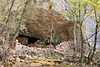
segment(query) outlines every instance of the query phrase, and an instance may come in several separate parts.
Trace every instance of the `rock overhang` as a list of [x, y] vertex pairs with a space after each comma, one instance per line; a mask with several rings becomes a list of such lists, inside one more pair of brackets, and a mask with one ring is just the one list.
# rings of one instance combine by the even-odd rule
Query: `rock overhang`
[[[69, 38], [73, 37], [73, 32], [72, 34], [73, 30], [74, 29], [70, 30], [73, 26], [73, 22], [69, 21], [65, 19], [63, 19], [63, 15], [62, 15], [59, 13], [53, 10], [48, 10], [41, 8], [36, 8], [32, 9], [26, 12], [24, 19], [25, 19], [25, 25], [27, 29], [27, 32], [24, 32], [26, 31], [19, 33], [21, 34], [32, 37], [36, 37], [42, 39], [50, 39], [51, 29], [54, 35], [53, 38], [59, 40], [60, 42], [66, 40], [64, 41], [68, 41], [68, 37], [71, 37]], [[72, 35], [67, 35], [70, 34]], [[66, 32], [67, 30], [67, 34]], [[65, 39], [64, 37], [65, 35]]]

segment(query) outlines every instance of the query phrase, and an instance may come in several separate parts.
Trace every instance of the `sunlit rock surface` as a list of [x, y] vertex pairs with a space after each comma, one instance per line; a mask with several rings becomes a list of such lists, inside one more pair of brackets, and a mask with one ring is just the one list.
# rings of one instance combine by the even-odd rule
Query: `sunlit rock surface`
[[42, 39], [50, 39], [51, 34], [51, 30], [53, 34], [52, 33], [53, 38], [52, 36], [54, 42], [56, 43], [60, 42], [59, 43], [65, 40], [65, 41], [72, 40], [73, 38], [73, 22], [71, 22], [67, 20], [65, 20], [61, 14], [53, 10], [46, 10], [42, 8], [34, 8], [34, 9], [27, 11], [27, 13], [24, 18], [25, 18], [25, 24], [27, 29], [27, 33], [26, 31], [20, 33], [27, 36], [36, 37]]

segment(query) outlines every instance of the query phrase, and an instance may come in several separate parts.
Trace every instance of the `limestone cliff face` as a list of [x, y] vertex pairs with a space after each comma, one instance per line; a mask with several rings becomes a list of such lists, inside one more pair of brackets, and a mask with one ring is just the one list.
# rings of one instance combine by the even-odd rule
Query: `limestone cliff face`
[[46, 40], [49, 40], [51, 35], [51, 30], [53, 34], [52, 35], [52, 40], [53, 38], [52, 42], [57, 43], [59, 43], [63, 41], [67, 41], [71, 39], [73, 39], [73, 23], [67, 20], [63, 19], [63, 16], [59, 13], [53, 10], [49, 10], [51, 9], [47, 10], [42, 8], [34, 8], [34, 9], [27, 11], [27, 12], [24, 18], [26, 20], [25, 23], [27, 30], [27, 32], [23, 31], [25, 32], [21, 32], [21, 34], [28, 36], [35, 37]]

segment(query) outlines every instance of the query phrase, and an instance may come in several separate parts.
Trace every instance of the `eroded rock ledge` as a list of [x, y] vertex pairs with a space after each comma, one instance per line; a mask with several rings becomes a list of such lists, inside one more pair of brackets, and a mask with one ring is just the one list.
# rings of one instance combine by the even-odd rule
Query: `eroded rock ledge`
[[42, 8], [36, 8], [32, 9], [28, 11], [27, 12], [24, 18], [25, 18], [25, 23], [27, 30], [27, 32], [24, 32], [26, 31], [19, 33], [26, 36], [34, 37], [42, 39], [46, 39], [49, 40], [50, 38], [51, 30], [53, 34], [53, 42], [58, 43], [60, 43], [62, 41], [67, 41], [73, 39], [73, 23], [67, 20], [63, 19], [63, 16], [59, 13], [53, 10], [46, 10]]

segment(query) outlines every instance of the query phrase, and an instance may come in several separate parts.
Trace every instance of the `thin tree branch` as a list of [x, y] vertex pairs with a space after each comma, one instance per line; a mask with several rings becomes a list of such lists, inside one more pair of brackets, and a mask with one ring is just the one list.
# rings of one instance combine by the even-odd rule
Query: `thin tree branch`
[[85, 17], [81, 23], [87, 19], [90, 15], [92, 13], [89, 14]]
[[[8, 13], [8, 17], [6, 21], [6, 25], [5, 24], [2, 30], [1, 33], [2, 34], [7, 24], [9, 21], [9, 19], [11, 15], [11, 10], [14, 4], [15, 0], [13, 0], [10, 8], [7, 13]], [[3, 21], [5, 21], [6, 18], [5, 17]]]
[[[84, 42], [89, 39], [93, 37], [95, 34], [94, 32], [91, 36], [84, 40], [82, 41]], [[97, 31], [100, 32], [100, 30]]]
[[19, 21], [19, 25], [16, 32], [15, 36], [13, 38], [13, 43], [15, 39], [19, 33], [19, 31], [21, 27], [23, 17], [26, 10], [26, 8], [28, 4], [31, 0], [27, 0], [27, 2], [25, 2], [25, 7], [24, 5], [23, 11], [21, 15], [21, 17]]
[[95, 33], [93, 34], [89, 37], [87, 39], [83, 40], [83, 42], [93, 37]]
[[11, 10], [14, 4], [15, 0], [13, 0], [10, 8], [8, 12], [9, 14], [8, 15], [8, 19], [6, 20], [6, 24], [7, 24], [11, 15]]

